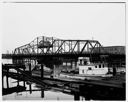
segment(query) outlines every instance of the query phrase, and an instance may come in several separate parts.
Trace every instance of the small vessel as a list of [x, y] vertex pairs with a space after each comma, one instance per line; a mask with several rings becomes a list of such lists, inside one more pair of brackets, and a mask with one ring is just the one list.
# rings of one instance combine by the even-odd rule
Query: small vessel
[[107, 74], [109, 70], [108, 68], [108, 64], [106, 63], [92, 63], [88, 60], [90, 59], [86, 57], [80, 57], [78, 60], [79, 75], [92, 76], [102, 76]]

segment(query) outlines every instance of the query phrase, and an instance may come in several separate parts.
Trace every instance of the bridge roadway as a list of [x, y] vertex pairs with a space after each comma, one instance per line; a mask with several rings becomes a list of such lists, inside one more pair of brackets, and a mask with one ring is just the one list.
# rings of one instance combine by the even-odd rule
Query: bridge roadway
[[89, 56], [94, 57], [98, 57], [103, 55], [104, 56], [116, 57], [120, 58], [118, 57], [123, 57], [124, 59], [125, 55], [125, 54], [110, 53], [60, 53], [56, 54], [50, 53], [52, 54], [49, 53], [47, 54], [2, 54], [2, 59], [6, 59], [17, 58], [35, 58], [50, 57], [84, 57], [82, 56], [91, 57]]

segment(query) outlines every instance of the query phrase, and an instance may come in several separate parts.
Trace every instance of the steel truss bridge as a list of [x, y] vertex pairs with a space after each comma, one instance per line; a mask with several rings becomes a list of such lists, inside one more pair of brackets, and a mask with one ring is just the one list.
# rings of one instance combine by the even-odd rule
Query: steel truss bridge
[[[100, 43], [98, 42], [100, 41], [94, 40], [65, 40], [51, 37], [47, 37], [42, 36], [35, 38], [33, 41], [28, 44], [21, 46], [15, 49], [14, 52], [15, 55], [34, 55], [32, 56], [37, 55], [37, 56], [40, 55], [60, 55], [58, 56], [63, 55], [71, 55], [69, 54], [74, 55], [72, 54], [78, 55], [82, 55], [95, 54], [106, 55], [110, 55], [108, 54], [114, 55], [114, 53], [110, 53], [104, 50], [104, 49]], [[116, 55], [120, 55], [120, 53], [116, 53]]]
[[[55, 55], [60, 54], [85, 54], [100, 53], [101, 49], [103, 50], [102, 46], [101, 45], [98, 41], [94, 40], [67, 40], [59, 39], [51, 37], [47, 37], [41, 36], [42, 37], [38, 37], [28, 44], [22, 46], [17, 48], [14, 50], [14, 54], [29, 54], [33, 55], [38, 54], [36, 55], [40, 54], [47, 55], [51, 54]], [[94, 52], [95, 47], [97, 50], [97, 52]]]
[[[38, 59], [45, 58], [49, 59], [53, 57], [57, 57], [57, 58], [61, 57], [66, 58], [72, 58], [77, 59], [79, 57], [89, 57], [96, 60], [99, 60], [101, 56], [109, 56], [108, 60], [114, 58], [122, 59], [122, 57], [124, 61], [125, 57], [125, 54], [119, 53], [111, 53], [105, 50], [103, 46], [98, 42], [100, 41], [94, 40], [68, 40], [60, 39], [52, 37], [49, 37], [41, 36], [34, 39], [34, 40], [27, 44], [19, 47], [15, 49], [13, 54], [4, 54], [3, 53], [2, 58], [8, 58], [10, 57], [14, 59], [26, 59], [24, 58], [31, 59]], [[102, 58], [101, 60], [103, 60]]]

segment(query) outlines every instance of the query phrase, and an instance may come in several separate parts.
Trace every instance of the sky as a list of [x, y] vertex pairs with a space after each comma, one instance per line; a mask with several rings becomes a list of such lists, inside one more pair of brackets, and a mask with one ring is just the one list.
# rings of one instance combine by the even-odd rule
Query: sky
[[2, 26], [3, 31], [2, 36], [2, 53], [6, 53], [7, 51], [12, 52], [15, 48], [26, 44], [30, 42], [39, 36], [43, 36], [54, 37], [63, 39], [82, 40], [92, 39], [97, 40], [104, 46], [125, 46], [125, 4], [121, 3], [57, 3], [24, 3], [3, 3]]

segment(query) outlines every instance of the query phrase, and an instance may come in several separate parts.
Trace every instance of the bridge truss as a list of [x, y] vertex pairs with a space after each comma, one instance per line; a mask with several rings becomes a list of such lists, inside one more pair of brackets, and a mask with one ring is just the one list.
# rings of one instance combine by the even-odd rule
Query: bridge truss
[[[62, 54], [83, 54], [87, 53], [88, 54], [97, 53], [101, 53], [101, 50], [103, 53], [103, 49], [100, 43], [96, 40], [67, 40], [59, 39], [51, 37], [47, 37], [42, 36], [38, 37], [28, 44], [22, 46], [17, 48], [14, 50], [14, 54], [40, 54], [44, 55], [55, 54], [53, 55]], [[98, 50], [95, 50], [96, 49]]]
[[4, 54], [1, 56], [6, 58], [10, 57], [12, 58], [14, 63], [31, 63], [33, 59], [35, 62], [32, 63], [36, 63], [36, 61], [42, 63], [42, 62], [48, 64], [48, 65], [57, 63], [61, 62], [65, 60], [75, 61], [75, 63], [76, 63], [79, 57], [89, 57], [91, 62], [107, 62], [111, 64], [112, 65], [117, 65], [119, 62], [120, 66], [121, 64], [125, 64], [125, 54], [112, 52], [111, 50], [109, 53], [109, 50], [105, 50], [99, 42], [100, 41], [94, 40], [67, 40], [50, 37], [41, 36], [34, 39], [34, 40], [27, 44], [19, 47], [15, 49], [13, 54]]

